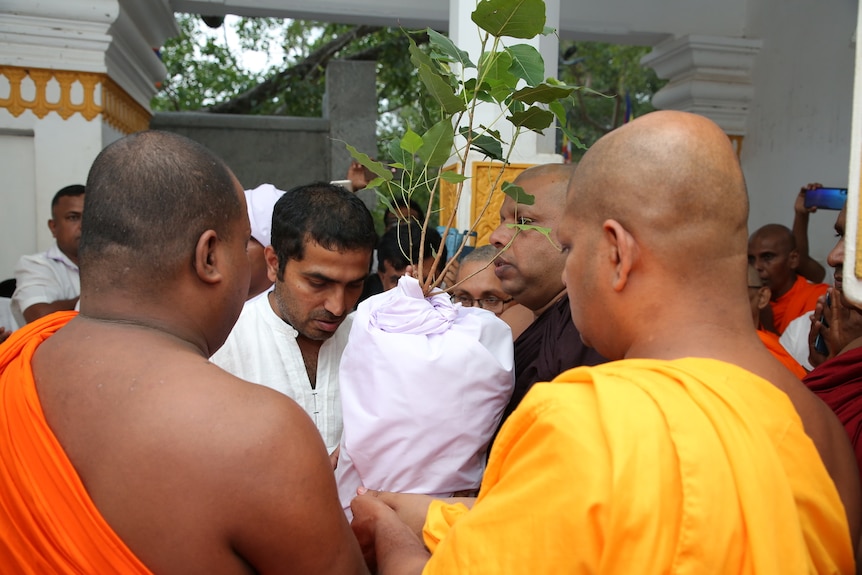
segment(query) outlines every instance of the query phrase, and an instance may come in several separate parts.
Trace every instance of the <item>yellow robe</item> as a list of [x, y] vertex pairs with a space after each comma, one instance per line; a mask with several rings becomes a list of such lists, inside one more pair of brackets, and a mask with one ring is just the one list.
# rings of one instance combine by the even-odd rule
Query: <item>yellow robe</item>
[[713, 360], [687, 359], [674, 361], [628, 360], [567, 371], [550, 383], [536, 384], [503, 428], [494, 446], [474, 509], [434, 502], [426, 518], [424, 538], [433, 555], [423, 572], [427, 574], [483, 573], [660, 574], [671, 573], [776, 575], [854, 573], [854, 560], [845, 513], [836, 489], [788, 397], [770, 383], [736, 366]]

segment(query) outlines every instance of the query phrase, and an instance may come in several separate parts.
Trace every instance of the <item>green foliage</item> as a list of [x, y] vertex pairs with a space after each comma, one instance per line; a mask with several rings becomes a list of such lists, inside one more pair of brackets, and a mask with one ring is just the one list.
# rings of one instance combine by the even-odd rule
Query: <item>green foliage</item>
[[[429, 48], [420, 47], [411, 39], [409, 48], [410, 58], [427, 92], [437, 106], [436, 111], [423, 117], [420, 131], [408, 129], [397, 147], [389, 145], [390, 154], [378, 162], [348, 147], [354, 159], [376, 174], [389, 168], [400, 168], [406, 176], [399, 181], [376, 181], [381, 191], [392, 200], [398, 197], [414, 198], [418, 188], [430, 190], [428, 206], [430, 211], [440, 179], [455, 185], [455, 206], [462, 194], [469, 151], [475, 151], [501, 163], [492, 188], [501, 183], [504, 192], [525, 205], [534, 201], [522, 188], [502, 181], [503, 169], [522, 129], [541, 133], [551, 126], [556, 118], [567, 119], [560, 102], [571, 99], [578, 89], [553, 79], [546, 79], [544, 62], [538, 50], [528, 44], [502, 45], [502, 36], [530, 39], [544, 31], [545, 6], [543, 0], [481, 0], [471, 18], [480, 28], [480, 57], [475, 65], [466, 54], [443, 35], [427, 30]], [[500, 129], [477, 123], [475, 111], [478, 105], [499, 107], [499, 121], [510, 123], [511, 141], [503, 141]], [[441, 175], [439, 168], [452, 161], [453, 154], [459, 168], [456, 174]], [[423, 288], [427, 293], [443, 279], [439, 277], [424, 281]], [[454, 225], [454, 213], [447, 222], [439, 222], [449, 229]], [[555, 110], [547, 109], [547, 104], [556, 104]], [[547, 235], [548, 230], [536, 228], [539, 232]], [[475, 67], [475, 75], [465, 73]], [[420, 278], [423, 258], [420, 253]], [[428, 116], [435, 120], [429, 127]]]
[[573, 98], [556, 107], [553, 103], [550, 108], [558, 118], [564, 117], [568, 125], [574, 127], [575, 136], [586, 145], [572, 157], [577, 161], [586, 148], [606, 133], [621, 125], [626, 119], [627, 95], [633, 117], [644, 115], [654, 109], [651, 103], [652, 96], [667, 82], [658, 78], [653, 70], [642, 66], [639, 59], [651, 50], [647, 47], [625, 46], [593, 42], [561, 42], [560, 80], [584, 87]]

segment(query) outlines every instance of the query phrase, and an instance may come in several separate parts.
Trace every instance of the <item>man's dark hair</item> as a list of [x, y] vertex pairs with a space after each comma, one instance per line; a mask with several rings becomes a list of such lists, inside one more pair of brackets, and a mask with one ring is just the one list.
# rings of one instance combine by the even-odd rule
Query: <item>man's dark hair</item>
[[[397, 197], [389, 199], [392, 200], [392, 208], [401, 209], [407, 208], [408, 212], [413, 211], [417, 214], [415, 217], [411, 215], [406, 221], [414, 222], [422, 224], [425, 218], [423, 210], [417, 202], [412, 199]], [[385, 228], [390, 228], [390, 223], [393, 219], [395, 223], [404, 223], [406, 220], [400, 218], [391, 209], [387, 208], [384, 212], [383, 219]]]
[[[383, 262], [387, 262], [395, 271], [401, 271], [408, 265], [418, 265], [422, 232], [420, 226], [414, 222], [401, 222], [396, 226], [392, 227], [383, 234], [377, 247], [379, 267], [382, 269]], [[445, 263], [447, 255], [446, 246], [442, 244], [441, 236], [435, 229], [430, 228], [426, 231], [424, 249], [424, 258], [435, 257], [438, 251], [443, 251], [437, 270], [438, 274]]]
[[374, 248], [377, 238], [372, 215], [359, 197], [339, 186], [324, 182], [317, 182], [296, 187], [286, 192], [275, 204], [271, 229], [271, 242], [279, 261], [278, 277], [283, 278], [284, 269], [289, 259], [300, 261], [304, 258], [304, 247], [307, 242], [313, 242], [328, 250], [354, 250], [367, 249], [370, 253]]
[[[136, 277], [144, 275], [157, 280], [170, 278], [182, 261], [189, 261], [201, 234], [211, 228], [222, 238], [230, 239], [230, 224], [245, 214], [232, 174], [223, 161], [203, 146], [185, 137], [167, 132], [143, 131], [123, 138], [106, 147], [96, 158], [88, 176], [79, 253], [82, 273], [98, 268], [101, 263], [110, 262], [112, 270], [122, 265]], [[118, 268], [114, 280], [123, 275]]]
[[85, 186], [80, 184], [72, 184], [74, 185], [69, 185], [59, 190], [53, 197], [51, 205], [52, 209], [56, 207], [61, 197], [76, 197], [85, 194]]

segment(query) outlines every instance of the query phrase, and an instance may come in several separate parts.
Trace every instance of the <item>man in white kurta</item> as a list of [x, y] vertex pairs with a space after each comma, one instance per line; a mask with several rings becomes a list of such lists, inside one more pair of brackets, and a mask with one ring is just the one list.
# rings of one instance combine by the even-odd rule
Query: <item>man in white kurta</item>
[[306, 412], [316, 425], [330, 454], [337, 450], [342, 430], [342, 413], [338, 378], [340, 361], [352, 323], [351, 313], [357, 302], [370, 266], [372, 250], [377, 240], [372, 217], [360, 199], [340, 187], [324, 183], [316, 183], [288, 190], [274, 205], [272, 217], [271, 244], [264, 251], [268, 274], [275, 286], [264, 295], [248, 301], [226, 342], [210, 359], [215, 364], [243, 379], [275, 389], [294, 399]]
[[269, 387], [294, 399], [309, 415], [317, 427], [330, 454], [338, 445], [342, 431], [342, 419], [338, 375], [339, 364], [352, 323], [352, 315], [348, 316], [336, 331], [334, 335], [322, 344], [318, 357], [316, 386], [312, 388], [297, 341], [298, 332], [276, 314], [270, 302], [272, 295], [271, 291], [264, 297], [258, 297], [247, 303], [225, 344], [211, 357], [211, 361], [231, 373], [246, 380]]

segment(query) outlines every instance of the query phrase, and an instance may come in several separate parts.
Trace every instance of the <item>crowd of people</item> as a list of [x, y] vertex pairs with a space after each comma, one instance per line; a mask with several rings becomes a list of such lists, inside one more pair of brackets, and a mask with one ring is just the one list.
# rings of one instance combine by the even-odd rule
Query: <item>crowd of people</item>
[[[0, 331], [0, 430], [0, 564], [12, 572], [41, 573], [606, 573], [855, 573], [862, 525], [862, 370], [862, 311], [842, 294], [846, 207], [836, 217], [837, 244], [827, 258], [835, 283], [825, 285], [825, 269], [808, 255], [806, 190], [796, 198], [794, 226], [770, 224], [748, 234], [748, 194], [736, 154], [721, 128], [701, 115], [654, 111], [600, 138], [578, 164], [535, 165], [514, 180], [530, 203], [505, 196], [490, 243], [465, 254], [434, 305], [448, 320], [495, 342], [444, 353], [444, 329], [420, 338], [441, 369], [424, 373], [398, 368], [408, 355], [385, 329], [373, 352], [345, 352], [357, 326], [380, 328], [371, 310], [411, 289], [412, 274], [441, 276], [447, 255], [441, 235], [422, 230], [423, 210], [406, 202], [387, 209], [384, 234], [378, 239], [372, 214], [355, 194], [334, 183], [311, 183], [283, 191], [269, 184], [245, 191], [225, 162], [191, 139], [157, 130], [134, 133], [106, 147], [93, 162], [85, 185], [66, 187], [55, 196], [49, 225], [57, 243], [45, 253], [20, 259], [11, 306], [19, 329]], [[405, 473], [444, 486], [458, 450], [444, 436], [471, 442], [469, 488], [398, 490]], [[394, 389], [346, 382], [342, 359], [348, 355], [350, 375], [390, 369]], [[394, 426], [383, 416], [343, 418], [355, 405], [387, 405], [405, 416]], [[486, 396], [477, 396], [469, 374], [493, 382]], [[363, 185], [356, 165], [349, 175], [355, 189]], [[373, 475], [360, 469], [360, 460], [376, 463]], [[377, 444], [343, 440], [362, 436], [353, 425]]]

